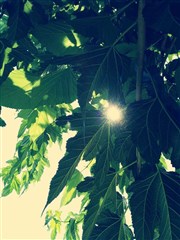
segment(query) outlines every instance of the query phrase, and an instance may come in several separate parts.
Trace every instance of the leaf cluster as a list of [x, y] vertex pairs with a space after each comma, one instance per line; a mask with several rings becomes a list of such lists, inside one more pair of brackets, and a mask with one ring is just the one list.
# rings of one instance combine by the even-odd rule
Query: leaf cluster
[[[55, 142], [61, 142], [63, 133], [69, 130], [76, 131], [76, 135], [68, 139], [64, 157], [60, 159], [57, 171], [51, 181], [46, 207], [62, 192], [61, 206], [68, 205], [77, 197], [81, 197], [81, 206], [79, 214], [70, 214], [67, 218], [66, 239], [81, 239], [78, 227], [82, 225], [82, 239], [87, 240], [103, 239], [148, 240], [157, 239], [176, 240], [180, 239], [180, 232], [178, 224], [180, 209], [179, 179], [180, 157], [180, 63], [179, 57], [180, 47], [180, 21], [178, 13], [179, 1], [173, 0], [151, 1], [135, 0], [119, 1], [88, 1], [17, 0], [13, 1], [0, 1], [0, 67], [0, 106], [18, 109], [18, 116], [23, 120], [19, 130], [15, 156], [2, 171], [1, 175], [4, 182], [3, 197], [15, 190], [18, 194], [25, 190], [32, 181], [39, 181], [45, 166], [49, 165], [46, 153], [48, 145]], [[123, 121], [115, 124], [107, 120], [104, 111], [106, 102], [117, 105], [124, 112]], [[55, 239], [62, 221], [58, 212], [47, 211], [46, 223], [52, 231], [51, 238]], [[139, 15], [142, 14], [146, 31], [142, 32], [145, 48], [141, 49], [139, 30]], [[137, 85], [138, 73], [142, 66], [141, 89]], [[132, 219], [132, 227], [127, 220], [127, 212], [130, 208]], [[175, 172], [168, 172], [167, 162], [171, 163]], [[139, 63], [139, 55], [143, 52], [143, 62]], [[5, 126], [4, 120], [0, 118], [0, 126]], [[139, 7], [144, 2], [143, 10], [140, 14]], [[138, 91], [141, 95], [138, 102], [136, 96]], [[79, 106], [72, 107], [76, 99]], [[81, 169], [84, 162], [85, 168]]]

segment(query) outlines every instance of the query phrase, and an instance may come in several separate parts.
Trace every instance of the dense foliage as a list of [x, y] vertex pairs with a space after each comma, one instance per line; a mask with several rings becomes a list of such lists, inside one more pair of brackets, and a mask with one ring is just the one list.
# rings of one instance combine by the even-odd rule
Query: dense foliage
[[[69, 204], [77, 195], [82, 198], [80, 214], [70, 213], [65, 220], [67, 224], [64, 239], [81, 239], [78, 232], [81, 225], [83, 230], [82, 239], [91, 240], [132, 240], [180, 240], [179, 220], [180, 208], [179, 176], [180, 160], [180, 30], [180, 18], [179, 14], [180, 4], [179, 0], [117, 0], [111, 1], [73, 0], [0, 0], [0, 7], [0, 78], [0, 106], [18, 109], [17, 116], [23, 120], [19, 130], [15, 157], [7, 162], [7, 166], [3, 168], [1, 174], [4, 184], [2, 196], [6, 196], [14, 190], [19, 194], [26, 190], [31, 183], [40, 180], [45, 167], [50, 164], [46, 156], [47, 146], [53, 142], [61, 142], [63, 133], [73, 129], [77, 134], [68, 140], [65, 155], [59, 162], [57, 171], [51, 182], [45, 209], [63, 191], [61, 205]], [[49, 210], [46, 214], [46, 224], [52, 229], [51, 238], [55, 239], [62, 222], [60, 211], [53, 212]], [[104, 113], [106, 103], [118, 105], [124, 115], [120, 122], [110, 122]], [[132, 212], [132, 227], [127, 224], [126, 219], [128, 208]], [[167, 172], [167, 160], [175, 168], [174, 172]], [[90, 173], [85, 175], [81, 167], [82, 161]], [[0, 119], [0, 125], [5, 126], [5, 119]], [[71, 104], [78, 99], [78, 108]]]

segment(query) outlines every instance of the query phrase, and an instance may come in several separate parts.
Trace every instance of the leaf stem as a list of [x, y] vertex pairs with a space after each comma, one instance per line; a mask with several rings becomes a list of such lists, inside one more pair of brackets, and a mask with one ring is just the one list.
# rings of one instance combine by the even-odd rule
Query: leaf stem
[[133, 162], [129, 164], [124, 167], [121, 168], [118, 173], [119, 173], [119, 175], [126, 169], [134, 165], [135, 163], [136, 165], [136, 161]]

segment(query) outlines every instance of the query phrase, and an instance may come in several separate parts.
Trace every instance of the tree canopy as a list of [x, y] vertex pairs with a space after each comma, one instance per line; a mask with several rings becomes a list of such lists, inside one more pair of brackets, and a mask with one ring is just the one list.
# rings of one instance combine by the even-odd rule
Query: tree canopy
[[[180, 6], [179, 0], [98, 0], [62, 0], [0, 0], [0, 98], [1, 112], [6, 107], [17, 109], [17, 117], [22, 119], [14, 158], [7, 161], [7, 166], [0, 171], [4, 186], [1, 196], [6, 196], [15, 190], [19, 194], [25, 191], [31, 183], [40, 181], [45, 167], [51, 164], [46, 156], [48, 144], [62, 141], [63, 133], [73, 130], [77, 133], [67, 141], [66, 154], [59, 162], [58, 170], [51, 181], [45, 208], [62, 193], [61, 206], [69, 204], [76, 196], [81, 196], [81, 209], [79, 214], [70, 213], [66, 219], [67, 224], [64, 239], [102, 240], [180, 240], [179, 220], [180, 208], [179, 176], [180, 160], [180, 20], [179, 12]], [[47, 210], [45, 224], [51, 228], [51, 239], [55, 239], [62, 222], [60, 210], [54, 212]], [[126, 223], [126, 213], [130, 209], [132, 217], [132, 227]], [[175, 170], [171, 172], [167, 170], [167, 162], [171, 163]], [[89, 173], [85, 174], [81, 167], [82, 161]], [[5, 119], [0, 118], [0, 126], [6, 126]], [[78, 232], [81, 225], [83, 232], [81, 237]], [[118, 111], [110, 111], [110, 106]], [[113, 119], [119, 114], [119, 118]]]

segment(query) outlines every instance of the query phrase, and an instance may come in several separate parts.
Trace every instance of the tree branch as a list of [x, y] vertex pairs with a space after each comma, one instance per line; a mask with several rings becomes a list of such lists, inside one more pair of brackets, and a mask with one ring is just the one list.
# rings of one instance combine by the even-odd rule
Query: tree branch
[[[145, 4], [145, 0], [139, 0], [138, 13], [138, 24], [137, 22], [138, 30], [138, 63], [136, 81], [136, 101], [140, 101], [141, 100], [142, 90], [142, 85], [143, 71], [144, 61], [145, 43], [145, 23], [143, 15], [143, 12], [142, 14]], [[137, 174], [138, 176], [141, 170], [141, 157], [139, 152], [137, 148], [136, 148], [137, 166]]]
[[142, 12], [145, 5], [145, 0], [139, 0], [138, 13], [138, 49], [138, 66], [137, 70], [136, 85], [136, 101], [137, 101], [141, 100], [142, 86], [143, 66], [144, 64], [144, 60], [145, 42], [145, 23], [144, 19], [143, 14]]

